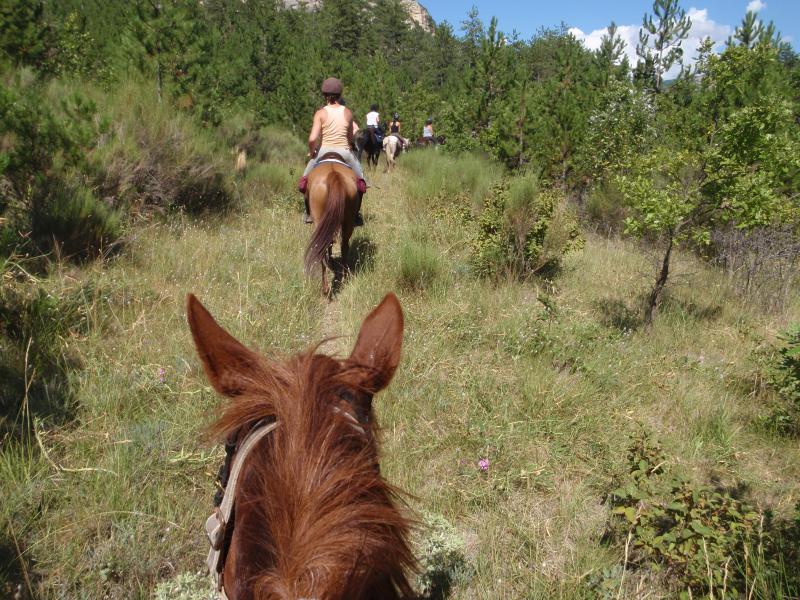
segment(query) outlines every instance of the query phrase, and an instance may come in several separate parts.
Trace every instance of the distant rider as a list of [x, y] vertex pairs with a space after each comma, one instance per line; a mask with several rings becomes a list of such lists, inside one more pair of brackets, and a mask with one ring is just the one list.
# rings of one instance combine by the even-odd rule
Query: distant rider
[[428, 118], [426, 121], [425, 125], [423, 129], [423, 138], [425, 142], [431, 144], [435, 144], [434, 131], [432, 123], [432, 119]]
[[372, 146], [375, 147], [377, 143], [377, 138], [376, 134], [380, 124], [380, 115], [378, 112], [378, 106], [374, 103], [370, 108], [370, 112], [367, 113], [366, 118], [366, 127]]
[[392, 119], [390, 123], [390, 135], [395, 135], [399, 139], [402, 148], [407, 148], [409, 141], [403, 137], [400, 133], [401, 129], [401, 122], [398, 113], [394, 113]]
[[311, 223], [307, 186], [308, 175], [317, 163], [317, 157], [323, 156], [329, 152], [335, 152], [351, 167], [356, 175], [359, 194], [358, 206], [359, 212], [356, 218], [356, 225], [364, 224], [360, 214], [361, 197], [366, 190], [366, 185], [360, 163], [352, 152], [353, 145], [353, 116], [351, 111], [339, 102], [343, 89], [342, 81], [335, 78], [328, 78], [322, 83], [321, 91], [327, 103], [324, 107], [316, 111], [308, 141], [310, 159], [298, 185], [299, 191], [305, 195], [305, 223]]

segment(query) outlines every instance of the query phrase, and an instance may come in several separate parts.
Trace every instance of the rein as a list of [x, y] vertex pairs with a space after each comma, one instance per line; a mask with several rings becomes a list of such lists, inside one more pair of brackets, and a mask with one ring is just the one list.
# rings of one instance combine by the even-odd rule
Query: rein
[[226, 445], [226, 451], [234, 450], [232, 465], [227, 478], [227, 482], [223, 481], [224, 489], [221, 503], [208, 518], [205, 525], [205, 531], [211, 547], [207, 559], [207, 565], [214, 581], [216, 590], [222, 600], [227, 600], [223, 584], [222, 574], [229, 530], [233, 527], [231, 517], [233, 513], [237, 484], [245, 461], [255, 446], [278, 426], [278, 422], [261, 421], [252, 428], [238, 448]]
[[[278, 427], [279, 421], [261, 420], [248, 433], [240, 445], [225, 443], [226, 458], [220, 474], [220, 484], [222, 488], [222, 498], [220, 504], [208, 518], [205, 524], [205, 532], [211, 547], [206, 562], [210, 573], [214, 581], [216, 592], [221, 600], [229, 600], [224, 589], [223, 574], [225, 558], [233, 526], [232, 518], [237, 486], [244, 463], [257, 444]], [[357, 418], [348, 411], [334, 405], [331, 410], [345, 419], [353, 430], [362, 435], [366, 435], [366, 431]]]

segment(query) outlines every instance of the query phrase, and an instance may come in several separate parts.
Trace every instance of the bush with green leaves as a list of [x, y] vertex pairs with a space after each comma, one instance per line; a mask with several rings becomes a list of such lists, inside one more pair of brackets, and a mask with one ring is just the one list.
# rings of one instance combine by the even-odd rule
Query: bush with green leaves
[[789, 433], [800, 433], [800, 323], [795, 323], [777, 337], [783, 345], [777, 350], [776, 363], [768, 370], [768, 379], [777, 392], [781, 403], [772, 418], [779, 430]]
[[0, 181], [1, 253], [8, 256], [16, 251], [38, 254], [55, 250], [66, 255], [82, 257], [93, 254], [121, 236], [120, 218], [117, 212], [98, 198], [87, 175], [93, 170], [89, 157], [99, 136], [106, 133], [106, 122], [98, 117], [96, 104], [81, 93], [64, 93], [56, 103], [49, 101], [46, 92], [37, 85], [24, 82], [20, 74], [12, 84], [0, 89], [0, 137], [3, 141], [0, 153]]
[[[670, 473], [667, 467], [669, 460], [659, 445], [646, 432], [633, 439], [628, 451], [629, 471], [609, 497], [612, 512], [605, 538], [625, 548], [625, 569], [644, 568], [667, 574], [674, 588], [682, 597], [717, 592], [720, 597], [750, 593], [756, 588], [768, 598], [780, 588], [787, 591], [797, 584], [785, 561], [792, 560], [795, 553], [786, 551], [796, 540], [796, 524], [779, 521], [728, 491], [713, 489]], [[768, 574], [784, 573], [782, 581]]]
[[485, 200], [483, 210], [477, 218], [477, 231], [472, 243], [472, 266], [479, 276], [489, 276], [504, 273], [513, 273], [521, 276], [539, 273], [557, 266], [564, 255], [582, 247], [583, 243], [575, 214], [567, 205], [565, 197], [557, 190], [542, 188], [534, 175], [522, 175], [496, 184]]

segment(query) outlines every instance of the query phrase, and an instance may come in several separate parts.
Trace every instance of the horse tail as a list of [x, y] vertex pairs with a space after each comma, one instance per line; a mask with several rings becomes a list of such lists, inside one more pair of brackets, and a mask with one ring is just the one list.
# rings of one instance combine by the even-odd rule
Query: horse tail
[[346, 183], [343, 177], [336, 169], [332, 169], [327, 176], [325, 183], [327, 187], [327, 200], [323, 214], [316, 226], [306, 250], [304, 260], [306, 274], [312, 273], [317, 265], [326, 261], [328, 250], [334, 240], [335, 236], [343, 221], [346, 203]]

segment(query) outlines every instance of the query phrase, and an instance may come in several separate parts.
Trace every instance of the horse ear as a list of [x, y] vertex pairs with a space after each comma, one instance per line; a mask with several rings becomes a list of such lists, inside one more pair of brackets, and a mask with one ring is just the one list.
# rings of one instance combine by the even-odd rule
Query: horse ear
[[261, 370], [261, 360], [258, 354], [248, 349], [221, 327], [193, 294], [187, 294], [187, 318], [198, 353], [209, 381], [217, 392], [228, 397], [238, 396], [246, 392], [251, 386], [256, 376]]
[[396, 296], [390, 292], [382, 301], [366, 318], [362, 324], [354, 349], [348, 360], [350, 364], [367, 367], [365, 378], [361, 383], [368, 391], [375, 393], [386, 387], [392, 378], [399, 363], [401, 352], [404, 322], [402, 309]]

